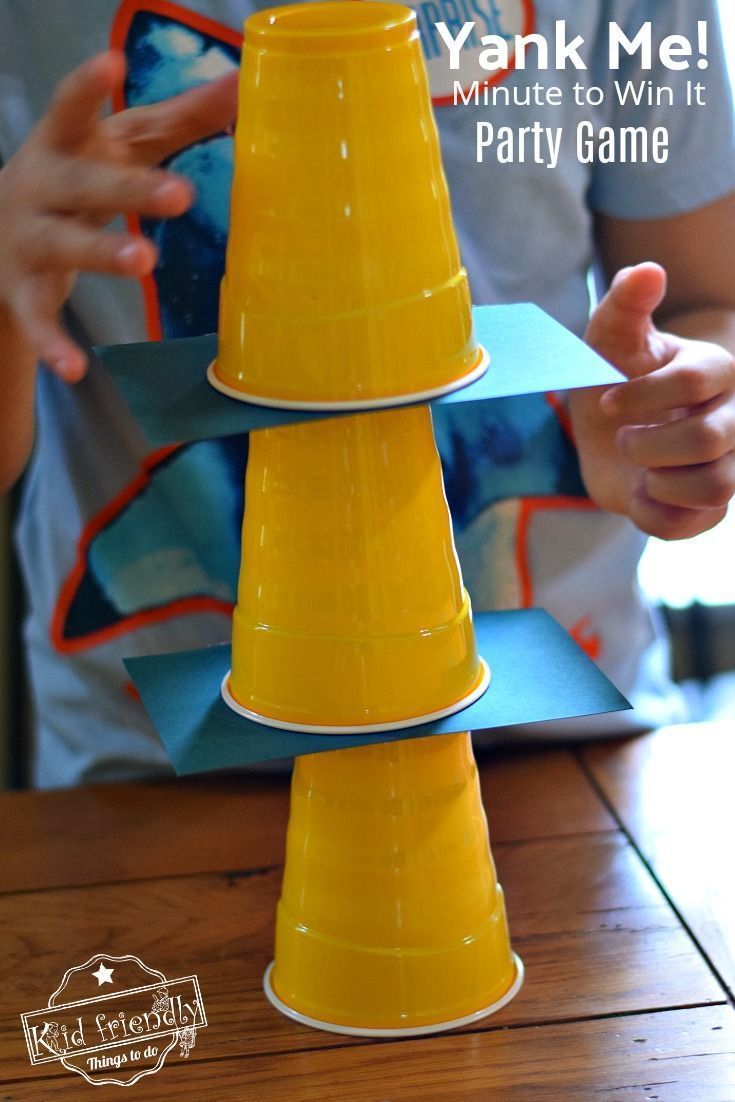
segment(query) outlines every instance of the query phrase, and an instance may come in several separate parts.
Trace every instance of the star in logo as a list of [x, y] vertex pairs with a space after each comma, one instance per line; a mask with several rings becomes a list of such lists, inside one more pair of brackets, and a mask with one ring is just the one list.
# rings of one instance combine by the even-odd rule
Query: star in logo
[[112, 976], [113, 968], [108, 968], [102, 963], [100, 963], [99, 969], [92, 974], [98, 981], [98, 985], [101, 986], [105, 983], [113, 984]]

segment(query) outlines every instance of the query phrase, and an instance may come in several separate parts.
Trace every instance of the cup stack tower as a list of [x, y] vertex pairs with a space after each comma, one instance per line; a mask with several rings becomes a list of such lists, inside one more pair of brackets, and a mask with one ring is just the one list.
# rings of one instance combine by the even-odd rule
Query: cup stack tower
[[[266, 726], [309, 732], [364, 733], [406, 728], [461, 710], [487, 690], [491, 671], [476, 647], [469, 596], [462, 583], [428, 405], [416, 404], [468, 384], [487, 369], [488, 357], [474, 338], [467, 278], [459, 257], [414, 12], [394, 4], [340, 0], [261, 11], [246, 22], [226, 270], [222, 286], [218, 355], [208, 372], [211, 384], [241, 401], [301, 410], [341, 410], [346, 415], [264, 430], [251, 434], [238, 601], [233, 621], [232, 666], [221, 691], [230, 708]], [[277, 914], [275, 959], [264, 980], [270, 1002], [294, 1019], [329, 1030], [387, 1036], [434, 1031], [471, 1021], [503, 1006], [519, 988], [523, 969], [510, 947], [502, 894], [493, 864], [468, 733], [305, 755], [296, 760], [282, 895]]]

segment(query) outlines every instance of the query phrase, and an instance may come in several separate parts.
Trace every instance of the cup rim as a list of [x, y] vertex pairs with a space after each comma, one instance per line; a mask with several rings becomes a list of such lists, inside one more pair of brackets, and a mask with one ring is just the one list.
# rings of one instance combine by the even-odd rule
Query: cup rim
[[[302, 400], [254, 394], [244, 390], [240, 390], [222, 380], [217, 373], [217, 359], [213, 360], [207, 368], [206, 377], [212, 387], [228, 397], [244, 403], [268, 408], [312, 412], [325, 412], [374, 411], [424, 403], [465, 388], [476, 382], [486, 374], [491, 362], [491, 356], [483, 345], [477, 344], [478, 360], [471, 370], [458, 378], [436, 387], [408, 393], [382, 397], [342, 400]], [[350, 0], [350, 2], [369, 2], [369, 0]]]
[[423, 1026], [388, 1028], [374, 1028], [349, 1026], [313, 1018], [290, 1007], [276, 993], [272, 984], [272, 973], [276, 961], [269, 963], [263, 978], [263, 989], [268, 1000], [275, 1009], [300, 1024], [333, 1033], [351, 1036], [384, 1037], [391, 1038], [422, 1036], [459, 1028], [473, 1023], [499, 1011], [509, 1003], [519, 992], [524, 982], [524, 968], [523, 961], [515, 952], [511, 951], [513, 961], [515, 968], [515, 977], [509, 989], [493, 1003], [474, 1012], [461, 1017]]
[[452, 704], [433, 712], [397, 720], [380, 723], [355, 725], [335, 725], [298, 723], [274, 718], [247, 708], [236, 700], [229, 685], [231, 670], [227, 671], [221, 682], [220, 693], [223, 701], [233, 712], [253, 722], [276, 729], [309, 734], [338, 735], [352, 734], [357, 735], [377, 734], [401, 730], [439, 721], [465, 709], [481, 698], [487, 690], [491, 681], [491, 670], [485, 659], [480, 656], [478, 679], [468, 694]]
[[378, 46], [386, 48], [419, 37], [415, 12], [410, 8], [383, 0], [363, 0], [359, 3], [354, 0], [317, 0], [310, 4], [297, 3], [262, 10], [251, 15], [245, 22], [245, 47], [249, 44], [279, 52], [310, 53], [332, 52], [335, 48], [357, 52]]

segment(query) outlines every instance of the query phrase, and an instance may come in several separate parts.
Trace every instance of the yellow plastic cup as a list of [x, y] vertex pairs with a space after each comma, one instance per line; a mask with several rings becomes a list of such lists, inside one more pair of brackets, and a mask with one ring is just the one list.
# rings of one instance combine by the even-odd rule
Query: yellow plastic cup
[[222, 685], [226, 703], [250, 718], [279, 727], [332, 732], [380, 730], [420, 723], [461, 709], [486, 690], [490, 672], [477, 654], [469, 597], [462, 583], [428, 407], [411, 407], [253, 432], [247, 470], [238, 601], [233, 620], [232, 670]]
[[523, 966], [511, 949], [502, 890], [497, 881], [469, 734], [426, 738], [298, 757], [293, 778], [286, 860], [276, 924], [275, 961], [266, 974], [265, 988], [270, 1001], [286, 1014], [302, 1023], [333, 1031], [371, 1035], [418, 1034], [452, 1028], [488, 1015], [507, 1003], [521, 987]]
[[487, 360], [474, 337], [467, 277], [460, 261], [414, 11], [394, 4], [344, 1], [284, 6], [255, 14], [245, 22], [226, 273], [221, 286], [218, 356], [209, 373], [211, 383], [226, 393], [253, 403], [299, 408], [362, 408], [431, 397], [466, 384], [485, 370]]

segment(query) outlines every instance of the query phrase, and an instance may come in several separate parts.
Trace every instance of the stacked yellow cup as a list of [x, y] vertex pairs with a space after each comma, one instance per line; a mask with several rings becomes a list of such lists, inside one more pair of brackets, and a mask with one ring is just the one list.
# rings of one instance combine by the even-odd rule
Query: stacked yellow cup
[[213, 384], [233, 396], [273, 406], [360, 409], [434, 396], [466, 384], [488, 366], [472, 332], [468, 283], [458, 254], [414, 13], [397, 5], [333, 3], [295, 5], [258, 13], [246, 22], [243, 50], [227, 264], [221, 292], [218, 358], [209, 375]]
[[[224, 699], [235, 711], [266, 725], [304, 731], [365, 733], [419, 724], [463, 709], [487, 689], [490, 670], [477, 653], [469, 599], [462, 584], [428, 407], [395, 408], [464, 386], [487, 369], [487, 357], [474, 338], [466, 274], [459, 259], [414, 12], [393, 4], [342, 0], [261, 11], [246, 22], [226, 273], [222, 286], [218, 357], [208, 373], [213, 386], [240, 400], [299, 409], [379, 410], [252, 433], [247, 475], [240, 582], [233, 626], [232, 669], [221, 686]], [[361, 1033], [427, 1032], [483, 1016], [506, 1002], [520, 985], [521, 965], [510, 951], [502, 895], [495, 877], [467, 734], [302, 757], [296, 762], [283, 896], [278, 910], [275, 961], [265, 978], [268, 997], [286, 1014], [322, 1028]]]
[[469, 598], [462, 584], [428, 407], [414, 407], [266, 430], [252, 434], [245, 490], [246, 505], [238, 599], [233, 624], [233, 668], [222, 689], [229, 705], [254, 720], [280, 727], [318, 732], [369, 732], [418, 724], [454, 712], [478, 697], [487, 687], [489, 674], [476, 649]]
[[511, 950], [502, 891], [496, 878], [469, 735], [465, 733], [304, 756], [296, 759], [282, 893], [277, 912], [275, 962], [266, 975], [266, 992], [277, 1007], [300, 1022], [336, 1032], [378, 1036], [415, 1035], [468, 1024], [502, 1007], [516, 994], [522, 981], [522, 966]]

